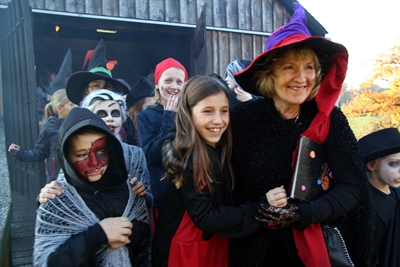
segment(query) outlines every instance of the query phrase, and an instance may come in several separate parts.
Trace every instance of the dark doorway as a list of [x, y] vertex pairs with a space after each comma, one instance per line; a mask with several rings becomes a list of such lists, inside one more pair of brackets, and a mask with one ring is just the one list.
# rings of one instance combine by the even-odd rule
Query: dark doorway
[[[113, 77], [125, 79], [131, 86], [142, 76], [147, 76], [157, 63], [166, 58], [173, 57], [180, 61], [189, 71], [190, 63], [190, 47], [194, 29], [189, 27], [182, 27], [122, 21], [116, 20], [80, 17], [50, 14], [34, 13], [33, 17], [34, 33], [33, 35], [36, 70], [37, 76], [45, 69], [58, 70], [69, 47], [72, 51], [72, 72], [82, 70], [83, 61], [87, 51], [93, 49], [101, 38], [104, 40], [107, 53], [107, 60], [117, 60], [118, 63], [113, 70]], [[116, 34], [98, 33], [96, 29], [116, 30]], [[55, 27], [60, 26], [57, 33]]]

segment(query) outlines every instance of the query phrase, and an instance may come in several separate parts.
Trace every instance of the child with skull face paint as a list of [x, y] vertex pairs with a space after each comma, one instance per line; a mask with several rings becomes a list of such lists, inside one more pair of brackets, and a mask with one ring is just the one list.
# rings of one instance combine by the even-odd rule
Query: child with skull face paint
[[120, 142], [110, 131], [105, 123], [97, 116], [87, 109], [75, 108], [64, 121], [60, 129], [58, 153], [63, 170], [58, 177], [57, 181], [64, 191], [62, 195], [40, 206], [37, 212], [34, 253], [34, 266], [55, 266], [61, 263], [66, 266], [107, 266], [111, 263], [120, 266], [146, 266], [147, 260], [147, 251], [150, 233], [147, 208], [144, 199], [135, 195], [130, 189], [127, 170], [124, 163], [122, 146]]
[[165, 171], [162, 165], [160, 153], [163, 139], [174, 122], [179, 97], [184, 84], [188, 80], [188, 76], [185, 67], [179, 62], [171, 57], [158, 63], [155, 70], [154, 81], [156, 86], [155, 90], [155, 94], [153, 102], [154, 105], [139, 113], [137, 120], [139, 140], [145, 154], [150, 174], [150, 183], [152, 192], [154, 196], [153, 220], [157, 218], [157, 213], [158, 209], [161, 205], [162, 198], [165, 190], [165, 181], [160, 181]]

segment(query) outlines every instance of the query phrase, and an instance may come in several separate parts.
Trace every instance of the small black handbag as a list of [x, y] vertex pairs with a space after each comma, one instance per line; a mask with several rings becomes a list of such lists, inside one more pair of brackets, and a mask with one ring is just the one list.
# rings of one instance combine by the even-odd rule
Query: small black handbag
[[330, 262], [332, 267], [354, 267], [354, 264], [351, 259], [349, 254], [344, 240], [337, 227], [332, 227], [327, 224], [325, 224], [322, 229], [325, 242], [328, 251], [329, 257]]

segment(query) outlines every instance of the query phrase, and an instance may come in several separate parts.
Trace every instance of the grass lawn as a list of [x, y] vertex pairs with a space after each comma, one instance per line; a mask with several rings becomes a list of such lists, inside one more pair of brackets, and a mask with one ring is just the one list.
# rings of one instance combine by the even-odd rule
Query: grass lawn
[[353, 131], [357, 139], [357, 140], [366, 135], [376, 130], [375, 128], [375, 124], [379, 121], [379, 118], [375, 116], [362, 116], [360, 117], [348, 117], [349, 124]]

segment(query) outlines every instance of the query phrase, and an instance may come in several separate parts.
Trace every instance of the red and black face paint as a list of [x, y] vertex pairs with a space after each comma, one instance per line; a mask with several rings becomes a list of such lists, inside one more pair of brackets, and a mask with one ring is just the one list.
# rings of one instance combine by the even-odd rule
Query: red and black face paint
[[89, 176], [94, 176], [103, 175], [106, 169], [107, 168], [103, 168], [108, 165], [109, 161], [109, 156], [107, 144], [107, 137], [102, 138], [98, 139], [92, 143], [92, 145], [89, 149], [89, 154], [84, 158], [78, 160], [72, 164], [73, 167], [78, 174], [86, 180], [89, 181]]

